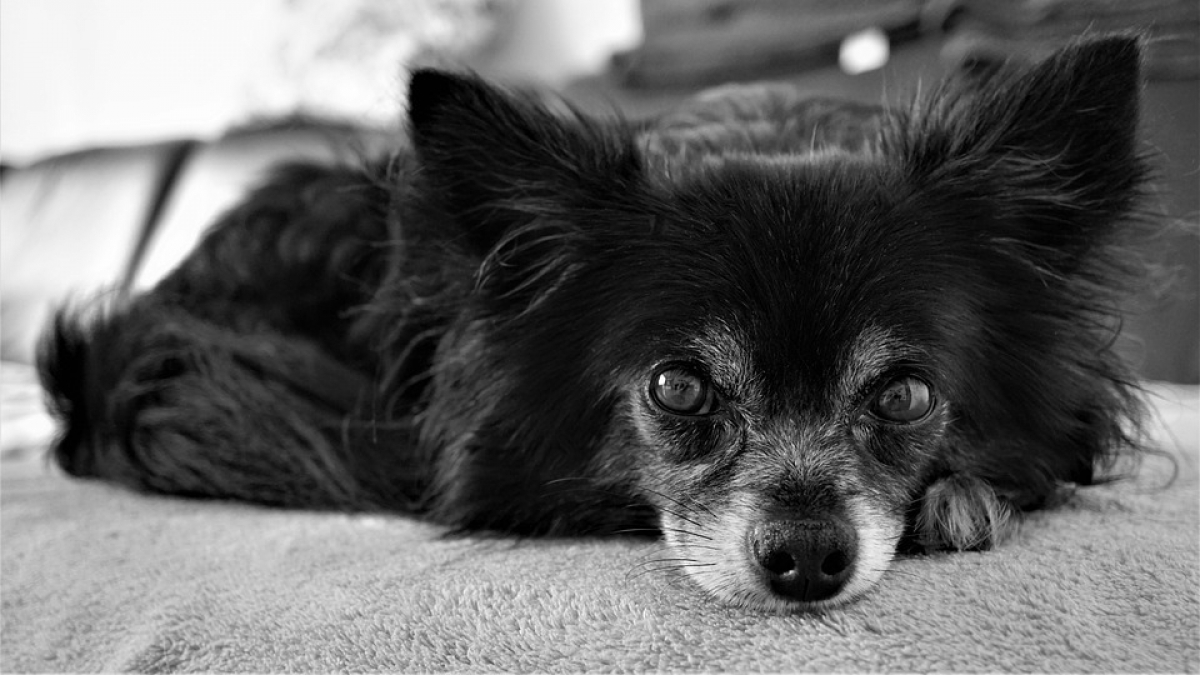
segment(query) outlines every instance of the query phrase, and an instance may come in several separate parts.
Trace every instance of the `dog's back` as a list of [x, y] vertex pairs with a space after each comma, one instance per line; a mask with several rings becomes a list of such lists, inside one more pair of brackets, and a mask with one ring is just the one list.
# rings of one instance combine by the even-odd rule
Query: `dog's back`
[[356, 333], [357, 309], [372, 297], [386, 269], [389, 193], [380, 186], [377, 166], [358, 169], [298, 164], [282, 168], [219, 221], [184, 262], [149, 293], [61, 309], [41, 347], [39, 366], [51, 403], [66, 424], [54, 451], [57, 462], [71, 475], [103, 477], [135, 488], [185, 495], [239, 499], [284, 506], [357, 508], [410, 506], [415, 494], [402, 488], [416, 476], [388, 461], [359, 472], [362, 461], [347, 461], [350, 450], [367, 458], [382, 445], [404, 440], [411, 430], [395, 424], [372, 424], [369, 412], [375, 361], [367, 338]]

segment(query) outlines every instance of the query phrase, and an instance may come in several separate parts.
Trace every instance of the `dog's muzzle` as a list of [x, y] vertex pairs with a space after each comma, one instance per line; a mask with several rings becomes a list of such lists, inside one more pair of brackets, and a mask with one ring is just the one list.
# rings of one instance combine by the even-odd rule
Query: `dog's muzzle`
[[857, 553], [857, 536], [853, 527], [844, 518], [833, 518], [796, 520], [788, 519], [762, 521], [750, 528], [747, 534], [747, 544], [751, 559], [757, 566], [772, 591], [780, 596], [805, 602], [814, 602], [831, 598], [838, 594], [853, 574]]

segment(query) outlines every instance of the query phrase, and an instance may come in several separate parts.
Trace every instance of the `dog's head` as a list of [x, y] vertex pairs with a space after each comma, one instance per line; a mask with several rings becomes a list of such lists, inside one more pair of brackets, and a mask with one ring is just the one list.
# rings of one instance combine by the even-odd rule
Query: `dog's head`
[[[825, 606], [855, 598], [881, 577], [905, 532], [916, 526], [928, 544], [961, 547], [987, 544], [1006, 506], [1035, 507], [1061, 482], [1089, 483], [1095, 464], [1124, 440], [1132, 402], [1107, 324], [1118, 287], [1122, 223], [1135, 207], [1144, 173], [1135, 143], [1140, 51], [1137, 39], [1116, 37], [1077, 44], [1028, 69], [1003, 70], [985, 82], [951, 82], [908, 108], [872, 111], [785, 105], [773, 94], [759, 102], [742, 97], [725, 119], [707, 112], [651, 126], [591, 120], [488, 87], [475, 79], [424, 71], [413, 76], [409, 118], [427, 192], [444, 218], [452, 245], [483, 262], [458, 331], [442, 348], [442, 370], [429, 417], [445, 437], [492, 448], [520, 467], [509, 491], [481, 479], [487, 508], [515, 519], [596, 522], [613, 501], [579, 495], [620, 494], [653, 506], [676, 563], [710, 593], [733, 603], [781, 608]], [[585, 481], [587, 490], [544, 488]], [[463, 450], [456, 467], [484, 453]]]

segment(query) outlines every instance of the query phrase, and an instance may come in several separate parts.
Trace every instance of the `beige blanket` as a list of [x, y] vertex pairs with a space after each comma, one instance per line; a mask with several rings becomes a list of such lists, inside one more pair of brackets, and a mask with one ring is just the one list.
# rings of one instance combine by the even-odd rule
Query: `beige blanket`
[[661, 545], [641, 540], [514, 541], [509, 539], [447, 538], [437, 529], [405, 518], [293, 512], [135, 495], [103, 485], [69, 480], [46, 468], [38, 453], [9, 442], [0, 466], [2, 618], [1, 671], [614, 671], [1196, 671], [1200, 666], [1200, 571], [1196, 388], [1160, 388], [1162, 418], [1177, 439], [1168, 442], [1180, 461], [1180, 478], [1164, 490], [1165, 463], [1151, 458], [1137, 481], [1085, 490], [1068, 507], [1029, 518], [1015, 539], [997, 551], [901, 558], [873, 593], [848, 607], [822, 614], [772, 615], [721, 607], [663, 569]]

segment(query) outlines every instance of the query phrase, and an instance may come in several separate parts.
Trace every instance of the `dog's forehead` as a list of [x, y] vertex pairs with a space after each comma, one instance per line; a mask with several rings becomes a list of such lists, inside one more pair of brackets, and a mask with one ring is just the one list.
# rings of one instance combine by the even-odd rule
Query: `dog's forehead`
[[717, 162], [681, 190], [682, 216], [695, 225], [680, 234], [674, 254], [694, 263], [694, 269], [676, 265], [682, 284], [692, 291], [710, 319], [697, 334], [694, 345], [712, 365], [715, 376], [769, 390], [821, 387], [826, 395], [854, 389], [891, 363], [922, 355], [922, 347], [937, 330], [938, 305], [945, 296], [928, 270], [944, 268], [928, 225], [917, 225], [897, 207], [897, 179], [879, 159], [834, 153], [824, 157], [745, 159]]
[[909, 233], [910, 219], [896, 213], [895, 179], [875, 162], [839, 156], [824, 160], [771, 157], [719, 162], [700, 177], [680, 185], [669, 220], [667, 230], [672, 256], [693, 262], [705, 274], [688, 280], [702, 285], [711, 280], [711, 291], [740, 290], [750, 293], [749, 302], [790, 294], [800, 299], [811, 298], [826, 306], [839, 295], [854, 295], [857, 285], [872, 275], [889, 273], [906, 265], [903, 256], [920, 256]]
[[904, 230], [915, 222], [895, 215], [912, 191], [903, 172], [884, 157], [872, 151], [854, 152], [828, 148], [793, 154], [706, 156], [682, 172], [668, 177], [665, 191], [671, 195], [666, 219], [678, 222], [683, 231], [718, 252], [745, 254], [737, 248], [772, 249], [763, 261], [778, 260], [799, 272], [824, 262], [837, 262], [845, 256], [870, 254], [889, 240], [904, 236]]

